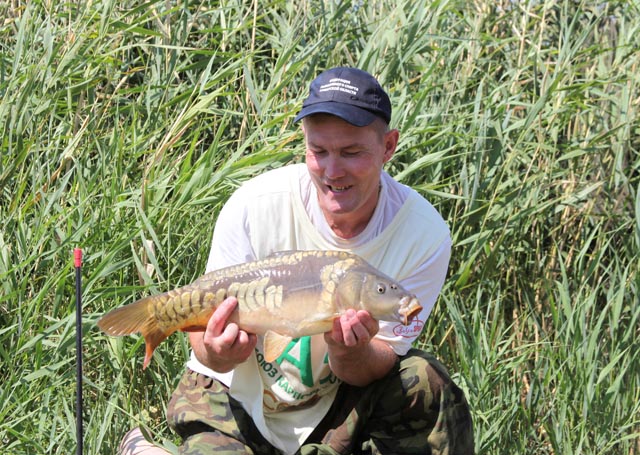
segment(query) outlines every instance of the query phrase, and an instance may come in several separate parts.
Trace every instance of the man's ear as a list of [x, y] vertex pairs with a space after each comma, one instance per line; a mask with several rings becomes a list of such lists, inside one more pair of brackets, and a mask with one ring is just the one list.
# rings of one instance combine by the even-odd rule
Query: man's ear
[[391, 158], [395, 152], [399, 139], [399, 131], [396, 129], [392, 129], [385, 133], [384, 138], [384, 145], [385, 149], [384, 154], [384, 163], [388, 162]]

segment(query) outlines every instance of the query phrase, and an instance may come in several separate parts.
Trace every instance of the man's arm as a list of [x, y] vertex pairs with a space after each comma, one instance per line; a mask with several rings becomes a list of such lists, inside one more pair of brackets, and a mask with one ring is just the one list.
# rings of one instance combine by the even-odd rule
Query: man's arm
[[378, 331], [379, 326], [377, 321], [372, 318], [368, 312], [362, 311], [348, 310], [345, 314], [335, 320], [332, 330], [324, 335], [328, 347], [330, 367], [334, 374], [346, 383], [357, 386], [365, 386], [376, 380], [385, 376], [391, 369], [397, 361], [397, 355], [387, 343], [373, 338]]

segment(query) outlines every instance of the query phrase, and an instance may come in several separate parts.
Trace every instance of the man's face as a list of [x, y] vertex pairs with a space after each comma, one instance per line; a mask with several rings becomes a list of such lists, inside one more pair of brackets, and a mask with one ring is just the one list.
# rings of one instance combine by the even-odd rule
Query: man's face
[[319, 204], [327, 220], [335, 232], [343, 238], [353, 237], [364, 230], [377, 205], [380, 174], [383, 166], [393, 155], [398, 139], [398, 130], [385, 131], [385, 125], [379, 121], [365, 127], [356, 127], [337, 117], [328, 115], [319, 114], [307, 117], [302, 121], [306, 144], [306, 163], [318, 193]]

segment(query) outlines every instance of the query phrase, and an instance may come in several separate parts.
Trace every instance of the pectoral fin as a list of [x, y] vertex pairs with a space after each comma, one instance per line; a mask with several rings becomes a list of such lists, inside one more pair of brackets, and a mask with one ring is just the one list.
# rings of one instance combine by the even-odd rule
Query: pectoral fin
[[333, 320], [340, 316], [337, 314], [333, 314], [327, 317], [323, 317], [316, 319], [303, 321], [298, 324], [297, 329], [298, 332], [306, 335], [310, 335], [323, 333], [327, 332], [331, 330], [333, 326]]
[[265, 333], [264, 338], [264, 345], [265, 361], [272, 362], [276, 360], [284, 351], [293, 338], [279, 334], [270, 330]]

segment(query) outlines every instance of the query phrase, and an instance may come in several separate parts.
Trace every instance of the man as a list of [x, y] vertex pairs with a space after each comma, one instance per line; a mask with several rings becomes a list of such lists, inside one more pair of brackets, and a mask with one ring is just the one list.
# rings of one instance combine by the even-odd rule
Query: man
[[189, 333], [192, 353], [188, 368], [168, 406], [168, 422], [183, 439], [180, 453], [269, 454], [303, 454], [400, 453], [473, 454], [473, 433], [468, 407], [462, 392], [452, 383], [443, 366], [431, 355], [412, 348], [441, 290], [447, 271], [451, 245], [448, 228], [436, 210], [415, 191], [394, 181], [382, 168], [397, 149], [399, 130], [389, 128], [391, 109], [390, 99], [372, 75], [354, 68], [333, 68], [322, 73], [311, 83], [310, 93], [295, 121], [301, 121], [306, 145], [306, 163], [273, 170], [246, 182], [227, 202], [216, 221], [207, 271], [268, 256], [282, 250], [336, 249], [353, 251], [416, 294], [424, 309], [409, 329], [399, 324], [375, 320], [365, 311], [350, 310], [336, 320], [330, 333], [294, 340], [274, 363], [265, 362], [261, 338], [227, 322], [238, 301], [229, 297], [211, 317], [205, 332]]

